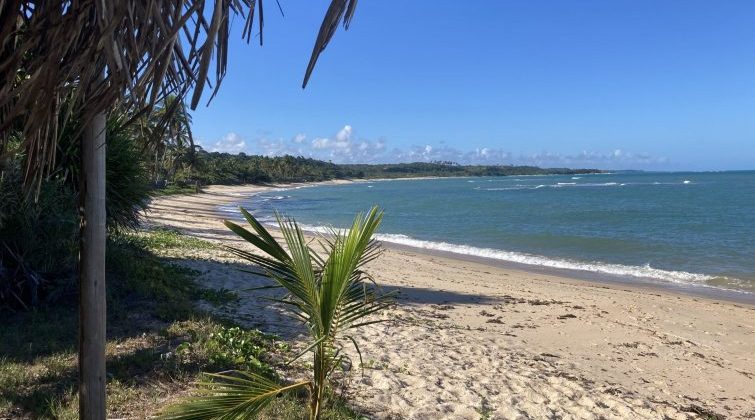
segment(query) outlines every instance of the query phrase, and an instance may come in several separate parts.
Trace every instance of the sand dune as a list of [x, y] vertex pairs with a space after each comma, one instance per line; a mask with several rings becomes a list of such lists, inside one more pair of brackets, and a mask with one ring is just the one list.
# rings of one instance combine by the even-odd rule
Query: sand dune
[[[733, 418], [755, 417], [755, 308], [749, 305], [691, 297], [653, 290], [605, 285], [532, 272], [505, 269], [401, 249], [389, 249], [369, 268], [383, 288], [400, 291], [398, 305], [385, 316], [388, 322], [365, 328], [360, 334], [365, 370], [356, 367], [346, 382], [346, 391], [360, 408], [375, 418], [439, 419], [520, 418], [695, 418], [702, 413], [715, 413]], [[153, 201], [148, 224], [170, 226], [205, 239], [245, 246], [221, 225], [215, 207], [265, 187], [243, 186], [239, 187], [211, 187], [200, 195], [165, 197]], [[201, 280], [210, 286], [238, 289], [264, 283], [263, 279], [237, 271], [244, 265], [221, 251], [210, 251], [184, 263], [202, 271]], [[258, 300], [258, 294], [241, 291], [242, 303], [228, 312], [243, 324], [262, 327], [295, 338], [299, 330], [274, 308]]]

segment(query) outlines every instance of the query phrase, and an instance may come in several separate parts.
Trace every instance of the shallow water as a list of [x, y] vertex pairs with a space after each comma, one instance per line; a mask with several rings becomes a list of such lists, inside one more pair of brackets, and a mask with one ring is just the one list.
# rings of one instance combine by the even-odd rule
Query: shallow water
[[266, 192], [247, 199], [241, 203], [264, 221], [274, 222], [273, 209], [294, 217], [311, 230], [347, 226], [355, 213], [376, 204], [386, 210], [379, 238], [384, 241], [405, 245], [555, 269], [577, 270], [639, 282], [655, 282], [668, 287], [725, 289], [747, 294], [755, 293], [755, 171], [708, 173], [628, 173], [569, 176], [526, 176], [378, 181], [340, 185], [327, 185]]

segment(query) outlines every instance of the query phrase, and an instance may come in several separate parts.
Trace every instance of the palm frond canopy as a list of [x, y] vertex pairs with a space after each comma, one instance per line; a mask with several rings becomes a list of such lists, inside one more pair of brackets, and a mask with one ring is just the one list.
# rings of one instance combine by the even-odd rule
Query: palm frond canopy
[[[97, 113], [106, 112], [119, 103], [135, 114], [149, 111], [156, 102], [171, 94], [183, 100], [191, 92], [191, 108], [196, 109], [206, 85], [213, 88], [211, 99], [217, 91], [227, 70], [228, 44], [232, 15], [244, 18], [242, 37], [251, 41], [256, 12], [261, 44], [263, 23], [262, 0], [163, 0], [141, 1], [54, 0], [42, 2], [29, 0], [0, 0], [0, 154], [4, 150], [9, 133], [14, 130], [23, 132], [27, 161], [25, 175], [26, 182], [39, 179], [53, 167], [56, 146], [61, 126], [69, 115], [77, 114], [85, 124]], [[338, 22], [348, 26], [358, 0], [332, 0], [321, 26], [304, 79], [306, 85], [319, 55], [335, 32]]]

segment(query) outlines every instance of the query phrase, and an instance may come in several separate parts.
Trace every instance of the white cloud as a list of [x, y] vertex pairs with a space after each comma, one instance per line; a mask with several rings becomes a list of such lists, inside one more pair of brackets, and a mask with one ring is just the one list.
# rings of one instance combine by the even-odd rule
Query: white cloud
[[647, 168], [662, 165], [669, 161], [664, 157], [656, 157], [646, 153], [637, 153], [627, 152], [620, 149], [617, 149], [607, 153], [592, 151], [584, 151], [574, 154], [562, 154], [542, 151], [544, 152], [521, 156], [520, 160], [534, 165], [543, 166], [586, 167], [592, 167], [616, 169], [626, 169]]
[[353, 130], [351, 125], [345, 125], [336, 135], [336, 141], [339, 143], [346, 143], [350, 142], [351, 137], [352, 133]]
[[326, 138], [317, 138], [312, 141], [312, 147], [315, 149], [325, 149], [329, 147], [330, 139]]
[[315, 137], [310, 140], [303, 134], [298, 134], [289, 141], [282, 139], [275, 140], [264, 137], [257, 140], [256, 145], [257, 152], [266, 155], [275, 156], [288, 154], [292, 155], [308, 157], [342, 163], [375, 162], [380, 160], [375, 158], [384, 156], [385, 140], [379, 139], [374, 141], [357, 138], [352, 125], [345, 125], [333, 135], [328, 137]]
[[210, 151], [215, 152], [225, 152], [235, 154], [245, 151], [246, 145], [246, 141], [238, 134], [234, 132], [229, 132], [217, 141], [210, 147]]
[[289, 155], [309, 157], [339, 163], [378, 163], [450, 161], [462, 164], [480, 164], [495, 165], [504, 164], [549, 167], [595, 168], [606, 169], [643, 169], [662, 168], [668, 164], [668, 159], [644, 153], [629, 152], [620, 147], [605, 151], [591, 151], [585, 150], [575, 153], [560, 153], [549, 151], [544, 151], [533, 153], [513, 153], [500, 148], [490, 147], [479, 147], [472, 150], [462, 150], [451, 147], [441, 141], [436, 144], [417, 145], [401, 148], [389, 148], [386, 140], [382, 138], [372, 140], [358, 137], [357, 132], [351, 125], [345, 125], [331, 136], [312, 138], [300, 133], [289, 139], [262, 136], [249, 146], [241, 136], [234, 132], [229, 132], [207, 149], [211, 151], [234, 153], [244, 152], [261, 154], [271, 156]]

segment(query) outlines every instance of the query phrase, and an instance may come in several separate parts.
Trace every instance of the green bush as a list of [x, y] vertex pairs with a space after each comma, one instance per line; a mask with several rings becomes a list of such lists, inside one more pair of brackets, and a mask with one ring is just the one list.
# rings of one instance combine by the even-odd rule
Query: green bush
[[[109, 229], [134, 228], [139, 224], [140, 218], [149, 203], [150, 195], [148, 172], [142, 151], [137, 143], [137, 134], [128, 127], [120, 127], [126, 116], [117, 114], [107, 120], [106, 133], [106, 195], [107, 223]], [[78, 136], [78, 124], [74, 122], [67, 126], [59, 144], [58, 164], [52, 176], [61, 180], [72, 189], [77, 190], [80, 172], [80, 146]]]
[[[27, 308], [45, 300], [55, 300], [63, 294], [74, 291], [79, 227], [77, 208], [78, 176], [80, 172], [79, 143], [76, 137], [78, 125], [74, 122], [66, 126], [59, 145], [56, 169], [35, 189], [22, 187], [24, 156], [20, 141], [9, 142], [0, 161], [0, 308], [15, 310]], [[118, 128], [120, 120], [116, 117], [109, 120], [107, 127], [107, 223], [111, 232], [137, 227], [150, 198], [147, 171], [141, 157], [141, 153], [129, 130]]]
[[108, 227], [113, 228], [136, 228], [140, 221], [141, 216], [149, 203], [150, 195], [149, 181], [146, 167], [143, 161], [139, 148], [130, 136], [127, 130], [115, 128], [116, 122], [111, 120], [108, 124], [107, 143], [107, 159], [106, 163], [107, 175], [107, 211]]
[[5, 161], [0, 170], [0, 309], [24, 309], [43, 300], [57, 296], [71, 286], [74, 278], [78, 227], [74, 191], [59, 180], [47, 180], [42, 182], [39, 188], [36, 201], [32, 200], [35, 192], [22, 189], [21, 159], [17, 157]]

